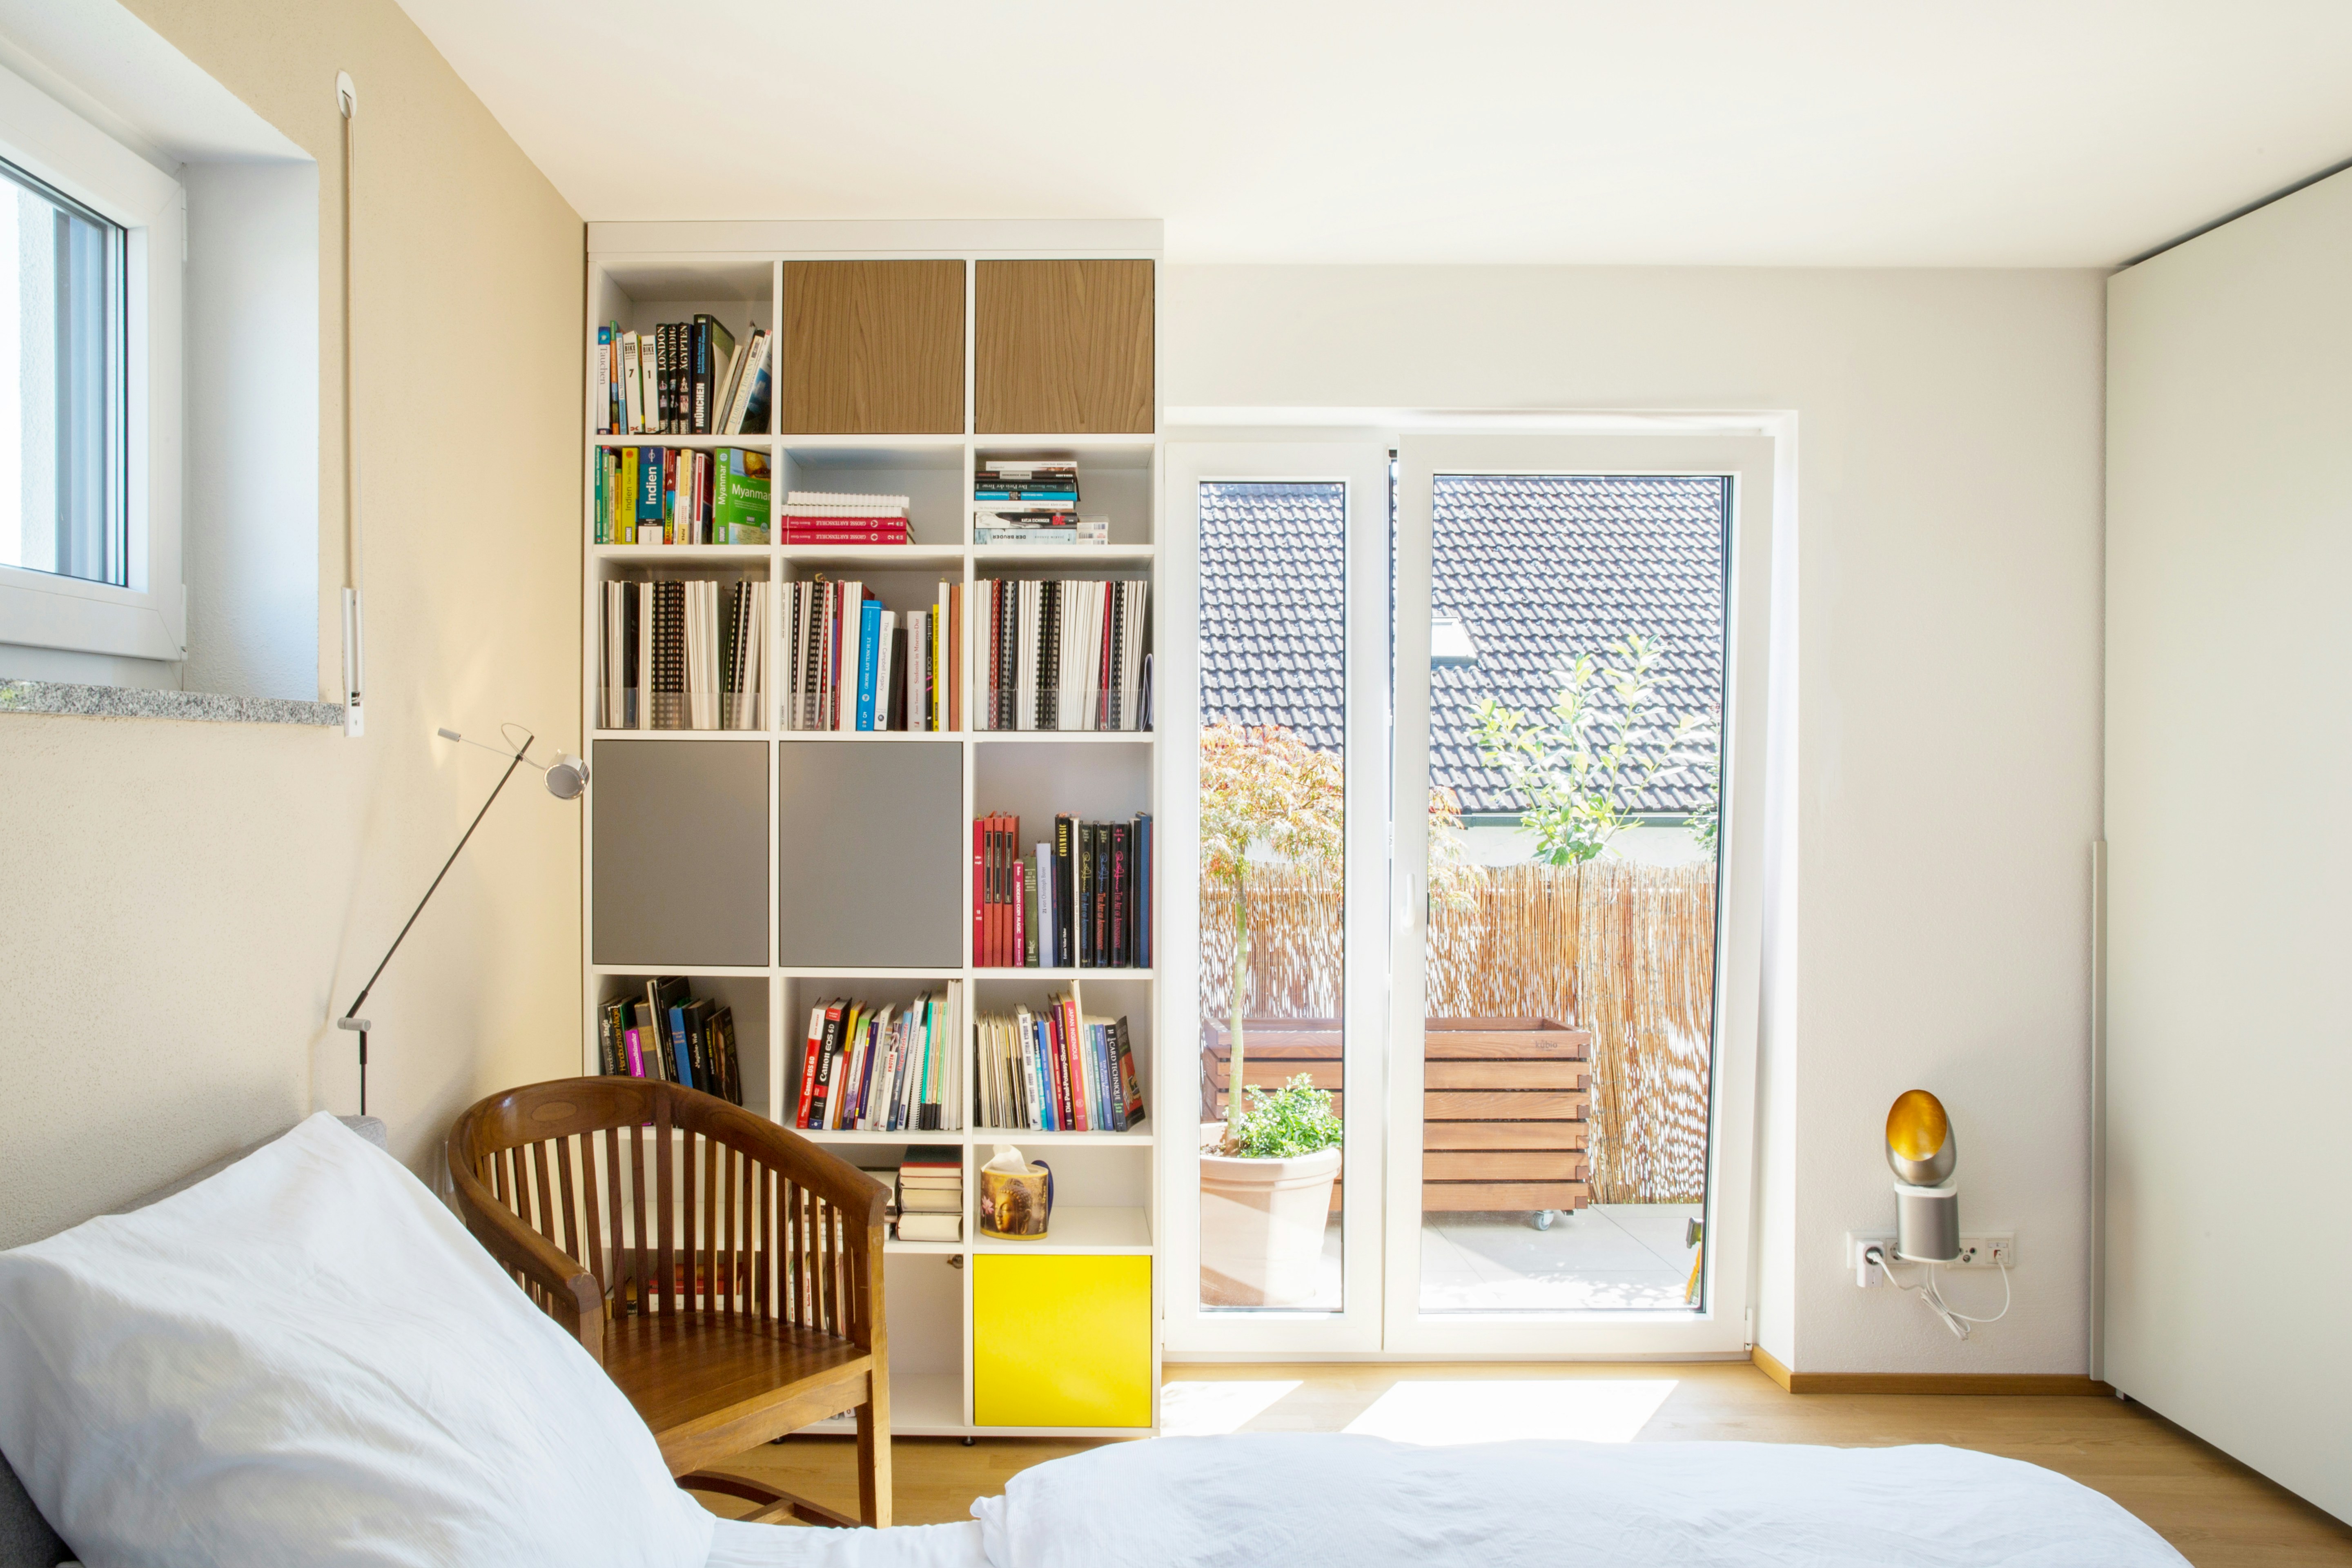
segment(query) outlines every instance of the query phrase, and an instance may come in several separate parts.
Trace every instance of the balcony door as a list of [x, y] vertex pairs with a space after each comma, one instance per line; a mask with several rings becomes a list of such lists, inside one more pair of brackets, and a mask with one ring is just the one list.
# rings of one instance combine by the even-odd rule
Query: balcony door
[[[1169, 839], [1162, 929], [1198, 936], [1163, 947], [1161, 1038], [1195, 1046], [1159, 1054], [1158, 1105], [1199, 1110], [1203, 1154], [1165, 1159], [1157, 1215], [1165, 1340], [1171, 1354], [1710, 1354], [1745, 1350], [1763, 831], [1764, 700], [1775, 450], [1770, 437], [1734, 436], [1432, 436], [1375, 431], [1360, 441], [1168, 446], [1160, 796]], [[1288, 1090], [1285, 1112], [1336, 1127], [1336, 1159], [1221, 1155], [1236, 1105], [1264, 1107]]]

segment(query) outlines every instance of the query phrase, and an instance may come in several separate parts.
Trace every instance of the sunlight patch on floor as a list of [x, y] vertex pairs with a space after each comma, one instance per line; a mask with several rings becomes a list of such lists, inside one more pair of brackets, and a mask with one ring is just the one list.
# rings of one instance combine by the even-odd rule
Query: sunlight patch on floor
[[1521, 1438], [1559, 1438], [1617, 1443], [1631, 1442], [1678, 1386], [1674, 1379], [1580, 1379], [1572, 1380], [1483, 1380], [1398, 1382], [1343, 1430], [1423, 1445], [1457, 1445]]
[[1220, 1381], [1169, 1381], [1161, 1386], [1161, 1434], [1168, 1436], [1219, 1435], [1235, 1432], [1303, 1384], [1298, 1380]]

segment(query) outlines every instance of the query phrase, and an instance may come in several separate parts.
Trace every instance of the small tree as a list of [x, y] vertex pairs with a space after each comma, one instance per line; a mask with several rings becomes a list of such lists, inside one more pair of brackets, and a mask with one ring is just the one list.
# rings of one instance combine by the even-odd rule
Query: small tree
[[[1546, 723], [1486, 698], [1474, 710], [1474, 736], [1484, 763], [1503, 772], [1512, 791], [1529, 804], [1520, 821], [1537, 838], [1537, 859], [1553, 865], [1575, 865], [1595, 858], [1634, 821], [1633, 803], [1655, 784], [1675, 777], [1713, 752], [1702, 716], [1653, 714], [1656, 665], [1664, 647], [1657, 639], [1633, 633], [1610, 645], [1607, 661], [1579, 652], [1563, 671]], [[1593, 702], [1596, 677], [1617, 698], [1617, 710], [1606, 719]], [[1654, 747], [1646, 757], [1635, 748]], [[1666, 727], [1654, 731], [1654, 717]]]
[[[1286, 727], [1241, 725], [1227, 720], [1201, 731], [1200, 835], [1202, 875], [1230, 887], [1234, 914], [1234, 946], [1230, 990], [1228, 1082], [1231, 1100], [1226, 1147], [1234, 1147], [1232, 1126], [1244, 1107], [1243, 1072], [1250, 939], [1245, 878], [1250, 849], [1259, 846], [1290, 863], [1328, 868], [1344, 864], [1345, 778], [1339, 755], [1316, 751]], [[1457, 900], [1470, 872], [1463, 850], [1459, 808], [1451, 791], [1439, 789], [1431, 796], [1431, 892], [1434, 899]]]
[[1200, 844], [1203, 876], [1230, 885], [1234, 924], [1230, 994], [1228, 1082], [1232, 1106], [1228, 1118], [1227, 1148], [1233, 1147], [1232, 1125], [1243, 1110], [1244, 1021], [1248, 974], [1249, 930], [1244, 881], [1249, 850], [1259, 844], [1293, 863], [1326, 867], [1341, 864], [1344, 848], [1344, 779], [1339, 757], [1310, 749], [1297, 734], [1281, 726], [1246, 726], [1221, 720], [1201, 734]]

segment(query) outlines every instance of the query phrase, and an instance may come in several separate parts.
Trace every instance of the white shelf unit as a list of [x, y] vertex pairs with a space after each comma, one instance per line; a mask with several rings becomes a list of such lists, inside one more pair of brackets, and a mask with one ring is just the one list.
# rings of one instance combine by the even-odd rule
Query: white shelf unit
[[[965, 431], [959, 435], [615, 436], [597, 433], [592, 364], [583, 400], [583, 729], [593, 777], [601, 774], [600, 749], [646, 743], [758, 748], [768, 781], [764, 962], [599, 962], [595, 787], [583, 820], [584, 1073], [598, 1070], [597, 1005], [656, 973], [683, 976], [734, 1008], [749, 1105], [787, 1126], [809, 1005], [828, 996], [898, 1000], [963, 981], [966, 1020], [1053, 990], [1078, 989], [1086, 1015], [1129, 1018], [1140, 1082], [1152, 1090], [1160, 988], [1151, 969], [985, 969], [972, 965], [968, 903], [952, 963], [787, 963], [779, 952], [782, 837], [802, 826], [778, 820], [785, 748], [862, 743], [944, 749], [959, 754], [961, 796], [955, 806], [966, 856], [973, 817], [998, 809], [1022, 809], [1024, 838], [1051, 836], [1025, 803], [1017, 807], [991, 797], [1001, 778], [1035, 796], [1048, 765], [1068, 776], [1071, 803], [1038, 802], [1099, 819], [1117, 795], [1122, 818], [1136, 809], [1159, 815], [1151, 732], [794, 732], [778, 727], [781, 679], [776, 659], [765, 673], [762, 727], [752, 731], [606, 730], [599, 727], [599, 584], [648, 574], [763, 578], [773, 584], [821, 573], [829, 577], [894, 574], [883, 582], [950, 581], [964, 584], [965, 717], [973, 712], [971, 606], [976, 584], [993, 575], [1147, 576], [1159, 616], [1160, 447], [1158, 436], [984, 435], [973, 431], [973, 266], [985, 258], [1118, 257], [1150, 254], [1124, 245], [1036, 248], [965, 245]], [[1161, 1118], [1127, 1133], [974, 1130], [900, 1132], [803, 1131], [853, 1163], [890, 1163], [908, 1144], [940, 1144], [964, 1150], [964, 1242], [887, 1242], [884, 1262], [894, 1429], [900, 1436], [1135, 1436], [1158, 1429], [1161, 1309], [1154, 1207]], [[1006, 1252], [1152, 1258], [1151, 1425], [1148, 1428], [979, 1425], [974, 1420], [973, 1286], [970, 1258]], [[765, 453], [771, 466], [771, 539], [782, 537], [774, 507], [793, 489], [852, 489], [914, 496], [912, 544], [897, 547], [596, 544], [593, 461], [598, 447], [740, 447]], [[600, 250], [592, 225], [585, 341], [615, 318], [635, 331], [709, 310], [740, 338], [783, 320], [785, 264], [796, 260], [938, 258], [945, 249], [845, 251], [782, 243], [764, 253]], [[991, 456], [1066, 453], [1078, 463], [1088, 511], [1105, 503], [1114, 519], [1108, 547], [972, 546], [971, 486], [977, 465]], [[976, 1169], [1002, 1142], [1034, 1150], [1056, 1172], [1057, 1197], [1049, 1236], [1035, 1242], [998, 1242], [979, 1236]], [[782, 595], [772, 593], [769, 648], [782, 647]], [[971, 1030], [963, 1040], [965, 1092], [975, 1080]], [[968, 900], [969, 868], [959, 858], [959, 885]]]

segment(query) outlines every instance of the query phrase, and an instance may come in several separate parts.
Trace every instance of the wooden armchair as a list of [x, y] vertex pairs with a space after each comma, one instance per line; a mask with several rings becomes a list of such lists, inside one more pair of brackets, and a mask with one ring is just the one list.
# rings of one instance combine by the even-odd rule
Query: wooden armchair
[[[449, 1167], [468, 1228], [544, 1309], [581, 1340], [649, 1425], [680, 1487], [758, 1501], [753, 1520], [887, 1526], [891, 1496], [883, 1284], [884, 1189], [856, 1168], [794, 1133], [723, 1100], [666, 1082], [599, 1076], [537, 1084], [487, 1098], [459, 1117], [446, 1146]], [[712, 1461], [855, 1408], [861, 1521], [744, 1477], [703, 1468]]]

